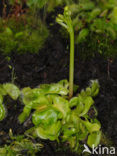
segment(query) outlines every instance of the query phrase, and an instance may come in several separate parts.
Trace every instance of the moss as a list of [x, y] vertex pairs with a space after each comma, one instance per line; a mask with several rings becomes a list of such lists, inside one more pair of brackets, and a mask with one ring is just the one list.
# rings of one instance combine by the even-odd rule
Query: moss
[[30, 15], [23, 15], [23, 17], [18, 18], [20, 19], [10, 18], [6, 20], [1, 19], [0, 22], [0, 52], [5, 55], [8, 55], [12, 53], [12, 52], [19, 53], [28, 53], [26, 52], [33, 53], [38, 53], [41, 48], [43, 47], [46, 40], [49, 34], [49, 32], [45, 24], [39, 19], [35, 20], [35, 18]]

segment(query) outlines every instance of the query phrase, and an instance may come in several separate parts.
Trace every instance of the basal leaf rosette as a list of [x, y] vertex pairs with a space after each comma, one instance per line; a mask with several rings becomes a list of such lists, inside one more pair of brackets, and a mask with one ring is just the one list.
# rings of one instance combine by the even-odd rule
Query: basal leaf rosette
[[[71, 149], [77, 151], [79, 147], [81, 142], [87, 142], [87, 144], [91, 147], [92, 147], [92, 143], [96, 146], [99, 144], [101, 136], [101, 126], [99, 122], [96, 118], [96, 116], [95, 115], [92, 119], [90, 116], [90, 109], [94, 107], [94, 101], [92, 97], [95, 97], [99, 91], [99, 85], [97, 80], [90, 82], [90, 86], [80, 92], [77, 96], [72, 98], [73, 99], [68, 100], [68, 91], [67, 93], [68, 86], [67, 81], [62, 81], [57, 84], [53, 84], [49, 85], [48, 84], [40, 85], [39, 88], [32, 89], [30, 88], [26, 88], [22, 90], [23, 96], [22, 95], [23, 99], [25, 105], [23, 114], [25, 115], [26, 114], [25, 109], [29, 107], [30, 112], [31, 112], [32, 109], [35, 110], [32, 115], [32, 121], [34, 125], [35, 126], [27, 131], [25, 133], [29, 133], [35, 137], [38, 137], [42, 139], [48, 139], [52, 141], [56, 140], [60, 140], [64, 142], [66, 142], [70, 145]], [[29, 115], [31, 113], [27, 113], [27, 118]], [[62, 88], [63, 86], [63, 91], [61, 90]], [[96, 140], [93, 138], [96, 137]], [[25, 121], [24, 119], [23, 122]]]
[[82, 90], [78, 93], [76, 97], [74, 97], [69, 100], [68, 96], [69, 90], [69, 84], [67, 80], [63, 80], [57, 83], [47, 84], [43, 84], [35, 88], [25, 87], [20, 91], [16, 85], [9, 83], [4, 84], [0, 86], [0, 120], [4, 119], [6, 115], [6, 110], [3, 103], [4, 96], [9, 95], [13, 100], [17, 100], [20, 95], [20, 100], [24, 106], [23, 111], [19, 116], [20, 123], [24, 123], [28, 118], [31, 114], [32, 119], [33, 127], [24, 132], [31, 135], [36, 138], [37, 137], [44, 139], [48, 139], [52, 141], [56, 140], [68, 143], [71, 149], [77, 152], [82, 142], [87, 143], [91, 148], [93, 144], [95, 147], [100, 143], [101, 135], [101, 126], [100, 122], [96, 118], [95, 114], [92, 118], [90, 115], [90, 111], [92, 108], [95, 113], [94, 102], [93, 98], [98, 94], [99, 90], [99, 84], [97, 80], [92, 80], [87, 88]]

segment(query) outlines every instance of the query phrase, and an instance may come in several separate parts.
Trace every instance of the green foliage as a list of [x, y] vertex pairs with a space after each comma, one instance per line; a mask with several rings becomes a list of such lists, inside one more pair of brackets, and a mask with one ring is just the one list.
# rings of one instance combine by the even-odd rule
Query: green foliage
[[34, 10], [41, 9], [46, 6], [46, 12], [50, 12], [54, 11], [54, 9], [58, 6], [62, 6], [60, 5], [66, 4], [64, 3], [68, 1], [66, 0], [27, 0], [27, 3], [28, 7], [32, 9], [32, 10], [36, 9]]
[[9, 83], [5, 83], [7, 84], [3, 84], [3, 88], [6, 92], [6, 94], [8, 94], [13, 100], [17, 100], [18, 96], [19, 98], [20, 92], [20, 91], [18, 87], [13, 84]]
[[16, 85], [9, 83], [5, 83], [7, 84], [0, 85], [0, 121], [4, 119], [6, 115], [6, 109], [3, 103], [3, 100], [4, 96], [9, 95], [13, 100], [17, 100], [17, 99], [20, 95], [20, 91], [18, 87]]
[[44, 7], [44, 5], [49, 1], [47, 0], [28, 0], [27, 3], [27, 5], [31, 8], [40, 8]]
[[[75, 32], [75, 43], [80, 45], [79, 46], [79, 52], [82, 51], [81, 54], [85, 57], [87, 57], [87, 55], [94, 56], [96, 51], [97, 52], [98, 52], [106, 58], [113, 58], [117, 56], [116, 50], [117, 34], [117, 4], [116, 0], [105, 0], [101, 1], [97, 0], [96, 1], [88, 0], [67, 0], [60, 1], [62, 0], [57, 0], [53, 2], [53, 0], [52, 0], [46, 4], [51, 7], [50, 8], [49, 10], [53, 10], [56, 6], [61, 6], [68, 5], [69, 7], [69, 11], [71, 11], [72, 15], [73, 24]], [[65, 37], [65, 32], [64, 35]]]
[[[48, 1], [49, 0], [27, 0], [26, 3], [29, 8], [33, 9], [38, 8], [38, 9], [43, 8]], [[9, 3], [10, 5], [14, 5], [16, 1], [16, 0], [9, 0]], [[17, 3], [19, 4], [23, 4], [25, 0], [17, 0]]]
[[[113, 58], [117, 56], [116, 50], [117, 34], [117, 20], [116, 16], [117, 12], [117, 4], [116, 0], [105, 0], [101, 1], [97, 0], [94, 1], [90, 0], [45, 0], [27, 0], [26, 3], [29, 8], [28, 9], [31, 13], [33, 17], [33, 18], [30, 20], [32, 24], [35, 18], [35, 20], [38, 18], [37, 15], [40, 10], [43, 11], [43, 21], [44, 21], [48, 12], [52, 12], [53, 14], [53, 10], [56, 11], [55, 7], [63, 7], [67, 4], [69, 6], [69, 10], [72, 14], [73, 24], [75, 32], [75, 43], [80, 45], [78, 47], [79, 53], [84, 57], [91, 56], [95, 56], [95, 53], [99, 52], [102, 55], [106, 58]], [[19, 31], [20, 29], [19, 28], [21, 24], [18, 23], [17, 31], [15, 33], [17, 34], [14, 34], [14, 30], [17, 27], [10, 26], [8, 24], [8, 28], [7, 30], [6, 25], [4, 29], [3, 24], [0, 24], [1, 28], [0, 39], [0, 52], [4, 53], [5, 54], [9, 54], [13, 51], [17, 52], [18, 53], [22, 53], [27, 52], [36, 53], [42, 48], [49, 33], [45, 25], [41, 22], [42, 24], [37, 25], [35, 30], [35, 23], [33, 27], [29, 28], [30, 26], [27, 28], [22, 29], [24, 30]], [[11, 0], [8, 2], [12, 5], [16, 4], [15, 3], [15, 0]], [[24, 3], [24, 0], [20, 0], [18, 1], [19, 5]], [[12, 32], [8, 30], [9, 28], [13, 31], [13, 34]], [[27, 17], [26, 22], [30, 18]], [[17, 22], [16, 23], [12, 22], [15, 23], [12, 25], [16, 25]], [[42, 25], [42, 29], [39, 28]], [[64, 36], [68, 36], [65, 34], [64, 32]], [[24, 27], [26, 26], [22, 26], [20, 27]], [[28, 21], [27, 23], [28, 26]], [[42, 30], [41, 32], [39, 31]]]
[[[117, 4], [116, 0], [101, 1], [95, 0], [97, 1], [86, 0], [88, 1], [81, 1], [79, 0], [78, 3], [71, 3], [69, 7], [71, 7], [72, 14], [73, 18], [74, 28], [76, 32], [76, 40], [75, 38], [76, 43], [79, 43], [84, 42], [87, 47], [86, 50], [84, 50], [84, 52], [86, 51], [89, 49], [89, 52], [89, 54], [91, 50], [94, 56], [94, 54], [95, 51], [99, 52], [102, 55], [107, 58], [110, 57], [110, 58], [113, 57], [117, 56], [117, 54], [115, 50], [117, 37], [117, 31], [116, 26], [117, 28], [116, 17], [116, 12]], [[90, 50], [89, 48], [89, 46], [91, 47]], [[83, 45], [79, 45], [80, 47]]]
[[113, 59], [117, 57], [116, 47], [117, 45], [117, 40], [113, 40], [104, 34], [103, 37], [101, 34], [89, 33], [88, 37], [87, 35], [87, 40], [83, 41], [85, 42], [80, 42], [78, 45], [78, 52], [80, 57], [84, 59], [85, 59], [97, 56], [97, 53], [106, 59], [106, 60], [110, 58], [111, 59]]
[[11, 52], [20, 53], [28, 53], [26, 52], [33, 53], [38, 53], [41, 48], [42, 48], [49, 33], [47, 27], [39, 20], [35, 21], [35, 20], [32, 15], [25, 15], [24, 19], [21, 18], [23, 17], [20, 17], [21, 19], [16, 20], [15, 18], [9, 18], [9, 19], [5, 21], [1, 19], [0, 22], [1, 27], [0, 30], [0, 52], [6, 55], [13, 53]]
[[[74, 5], [70, 5], [70, 9], [72, 10], [74, 20], [72, 24], [71, 15], [67, 6], [65, 9], [63, 15], [58, 15], [57, 22], [67, 29], [70, 35], [71, 42], [70, 47], [70, 54], [73, 54], [70, 58], [71, 58], [72, 65], [70, 65], [70, 76], [72, 76], [72, 80], [69, 84], [67, 80], [63, 80], [57, 83], [49, 84], [43, 84], [36, 88], [32, 89], [29, 87], [24, 88], [21, 90], [13, 84], [9, 83], [0, 85], [0, 121], [4, 119], [6, 114], [5, 108], [3, 104], [3, 100], [4, 96], [9, 95], [13, 100], [17, 100], [19, 96], [21, 101], [24, 105], [23, 112], [19, 116], [19, 122], [22, 124], [32, 113], [32, 118], [33, 127], [27, 130], [25, 134], [33, 136], [35, 138], [48, 139], [52, 141], [56, 140], [68, 143], [72, 150], [76, 151], [80, 148], [80, 144], [86, 142], [91, 148], [93, 144], [96, 146], [100, 143], [101, 135], [101, 126], [100, 122], [96, 119], [96, 115], [90, 118], [90, 109], [93, 108], [94, 102], [93, 97], [97, 96], [100, 87], [97, 80], [91, 81], [90, 86], [83, 90], [75, 97], [71, 98], [71, 94], [68, 98], [68, 94], [70, 94], [69, 88], [71, 87], [71, 82], [73, 88], [74, 50], [74, 34], [73, 25], [76, 31], [77, 40], [79, 43], [85, 40], [89, 35], [91, 31], [95, 33], [100, 33], [100, 30], [104, 33], [112, 30], [107, 31], [107, 25], [101, 21], [101, 17], [105, 17], [106, 13], [105, 9], [102, 15], [101, 8], [103, 11], [103, 7], [95, 9], [95, 2], [88, 0], [83, 1], [78, 1], [79, 3]], [[0, 24], [2, 26], [0, 31], [1, 35], [0, 42], [2, 48], [1, 52], [5, 52], [7, 54], [14, 50], [19, 53], [24, 52], [38, 52], [41, 42], [38, 37], [44, 37], [44, 28], [46, 31], [45, 35], [47, 38], [47, 30], [41, 22], [32, 17], [28, 18], [23, 18], [24, 22], [15, 21], [10, 18], [7, 22], [3, 20]], [[10, 155], [20, 153], [24, 149], [33, 153], [34, 151], [32, 147], [35, 147], [31, 142], [26, 140], [23, 138], [20, 143], [16, 141], [11, 145], [0, 149], [5, 156], [9, 151]], [[32, 7], [42, 8], [48, 1], [30, 1], [29, 6]], [[8, 44], [6, 44], [5, 39], [10, 40]], [[70, 4], [73, 3], [70, 1], [64, 1]], [[42, 34], [39, 32], [42, 28]], [[13, 39], [13, 46], [15, 47], [11, 47]], [[97, 113], [95, 108], [94, 110], [95, 114]], [[113, 14], [116, 14], [116, 10], [115, 10]], [[102, 29], [102, 25], [104, 25], [103, 30]], [[100, 16], [100, 18], [97, 17]], [[79, 23], [79, 25], [76, 24]]]
[[[39, 86], [41, 87], [32, 89], [28, 87], [23, 89], [21, 92], [22, 98], [22, 100], [25, 106], [24, 107], [23, 111], [20, 115], [19, 118], [20, 123], [23, 123], [29, 116], [31, 112], [31, 110], [35, 110], [32, 114], [32, 121], [34, 125], [35, 126], [28, 130], [27, 129], [26, 133], [42, 139], [48, 139], [52, 141], [61, 139], [64, 142], [68, 142], [71, 148], [77, 151], [79, 147], [80, 141], [86, 140], [88, 145], [92, 148], [92, 144], [98, 145], [100, 141], [101, 134], [100, 130], [101, 126], [99, 122], [96, 118], [97, 117], [92, 118], [91, 119], [89, 115], [90, 109], [94, 103], [92, 97], [94, 97], [98, 94], [99, 90], [99, 86], [98, 81], [91, 81], [90, 87], [86, 88], [86, 90], [83, 90], [79, 93], [77, 97], [74, 97], [70, 100], [68, 100], [68, 83], [65, 79], [65, 81], [61, 81], [56, 84], [45, 85], [41, 85]], [[61, 92], [61, 89], [65, 90], [65, 92]], [[88, 140], [87, 141], [87, 136], [88, 136]]]
[[82, 29], [79, 33], [79, 34], [76, 39], [76, 42], [80, 42], [79, 43], [85, 40], [89, 33], [89, 30], [86, 28]]
[[88, 141], [87, 142], [90, 147], [92, 147], [92, 143], [93, 144], [95, 148], [100, 142], [101, 136], [101, 132], [93, 132], [95, 133], [91, 133], [88, 137]]
[[[110, 1], [94, 1], [88, 0], [86, 1], [79, 1], [79, 3], [71, 3], [69, 7], [70, 7], [73, 15], [74, 26], [76, 31], [78, 32], [85, 28], [86, 28], [90, 31], [98, 33], [104, 33], [109, 35], [112, 39], [116, 39], [116, 32], [117, 34], [116, 28], [114, 28], [116, 25], [116, 19], [115, 21], [116, 13], [116, 9], [117, 5], [116, 0]], [[86, 38], [84, 32], [84, 39]]]
[[12, 132], [10, 129], [10, 137], [11, 141], [10, 139], [9, 142], [11, 144], [7, 145], [4, 145], [4, 147], [0, 147], [0, 156], [14, 156], [18, 155], [16, 156], [21, 155], [19, 156], [28, 155], [35, 156], [35, 154], [41, 150], [42, 146], [42, 145], [38, 143], [34, 143], [31, 139], [25, 136], [20, 135], [18, 136], [14, 136], [13, 137]]
[[[29, 87], [24, 88], [20, 91], [16, 85], [8, 83], [0, 86], [0, 120], [3, 120], [6, 115], [6, 112], [3, 103], [3, 97], [8, 94], [15, 101], [20, 95], [20, 99], [24, 105], [24, 108], [18, 119], [22, 124], [28, 118], [33, 110], [32, 117], [32, 122], [35, 126], [26, 131], [26, 134], [31, 135], [35, 138], [48, 139], [52, 141], [56, 140], [59, 141], [60, 137], [62, 142], [68, 142], [72, 150], [78, 151], [79, 145], [81, 141], [86, 141], [91, 148], [93, 143], [96, 147], [99, 144], [101, 136], [101, 132], [100, 130], [101, 126], [95, 115], [92, 119], [90, 116], [90, 108], [93, 108], [94, 101], [92, 97], [98, 96], [99, 89], [99, 85], [97, 80], [94, 81], [92, 80], [89, 87], [79, 93], [78, 96], [72, 98], [72, 99], [68, 100], [69, 84], [67, 80], [63, 80], [59, 82], [51, 84], [45, 84], [41, 85], [37, 88], [32, 89]], [[8, 147], [6, 145], [3, 149], [3, 152], [9, 151], [12, 145], [12, 152], [15, 151], [15, 148], [18, 147], [17, 153], [18, 152], [24, 149], [27, 149], [31, 142], [26, 142], [25, 138], [21, 143], [17, 143], [17, 146], [13, 148], [16, 144], [13, 144]], [[31, 151], [31, 146], [30, 149]], [[1, 152], [2, 148], [0, 151]]]
[[49, 0], [47, 4], [47, 11], [50, 12], [54, 11], [57, 6], [63, 6], [64, 2], [64, 0]]
[[4, 119], [6, 115], [6, 111], [4, 106], [1, 102], [0, 105], [0, 121]]

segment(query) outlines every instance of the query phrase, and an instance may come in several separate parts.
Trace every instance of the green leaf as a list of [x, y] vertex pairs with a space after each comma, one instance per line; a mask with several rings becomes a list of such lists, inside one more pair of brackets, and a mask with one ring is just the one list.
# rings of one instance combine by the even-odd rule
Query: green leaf
[[[79, 96], [77, 98], [77, 102], [76, 109], [72, 110], [78, 115], [81, 114], [83, 112], [84, 108], [84, 97], [82, 97], [79, 93]], [[75, 103], [75, 98], [74, 100], [74, 105]], [[72, 104], [73, 106], [73, 103]], [[72, 108], [72, 107], [71, 106], [71, 108]]]
[[89, 1], [85, 3], [81, 3], [80, 7], [81, 7], [82, 10], [91, 10], [95, 7], [94, 2]]
[[45, 129], [44, 129], [41, 127], [36, 128], [35, 131], [37, 136], [43, 139], [48, 139], [52, 141], [57, 140], [60, 133], [61, 125], [61, 124], [58, 120], [58, 122], [53, 124], [49, 126]]
[[72, 111], [68, 119], [70, 120], [67, 120], [67, 124], [68, 123], [72, 124], [70, 123], [74, 124], [74, 127], [78, 130], [79, 130], [80, 124], [81, 123], [80, 119], [77, 114], [73, 111]]
[[75, 42], [79, 42], [79, 43], [85, 40], [89, 33], [89, 30], [85, 28], [80, 31], [78, 36], [76, 40], [78, 40]]
[[31, 7], [41, 8], [45, 6], [44, 5], [49, 1], [47, 0], [28, 0], [27, 3], [28, 6]]
[[55, 108], [63, 114], [63, 118], [66, 118], [69, 112], [70, 112], [69, 103], [67, 100], [59, 96], [54, 96], [53, 101], [53, 107]]
[[89, 96], [85, 98], [84, 103], [85, 104], [83, 112], [79, 115], [81, 116], [84, 116], [89, 110], [92, 105], [93, 105], [94, 101], [90, 96]]
[[90, 26], [91, 31], [98, 33], [105, 33], [106, 30], [108, 26], [108, 22], [107, 24], [106, 20], [103, 19], [103, 21], [101, 18], [97, 18], [97, 20], [96, 18]]
[[[7, 156], [7, 152], [8, 154], [7, 149], [8, 148], [2, 147], [4, 148], [0, 148], [0, 156]], [[9, 154], [8, 156], [10, 156]], [[14, 155], [13, 154], [13, 156], [14, 156]]]
[[5, 118], [6, 114], [6, 110], [3, 104], [2, 105], [3, 101], [3, 97], [4, 96], [0, 95], [0, 121], [1, 121]]
[[69, 84], [68, 80], [65, 79], [60, 81], [57, 83], [61, 85], [65, 88], [68, 89], [69, 85]]
[[33, 109], [37, 109], [40, 110], [41, 109], [42, 111], [43, 106], [45, 108], [46, 107], [50, 105], [50, 104], [47, 97], [44, 95], [39, 95], [38, 97], [33, 100], [32, 101], [32, 107]]
[[6, 112], [5, 108], [3, 104], [0, 104], [0, 121], [1, 121], [5, 118], [6, 114]]
[[15, 34], [15, 38], [18, 39], [24, 35], [24, 33], [23, 32], [19, 32]]
[[90, 86], [85, 89], [87, 90], [82, 89], [80, 95], [81, 96], [85, 98], [85, 97], [90, 96], [94, 97], [97, 96], [98, 92], [99, 93], [100, 86], [98, 80], [91, 80], [90, 82]]
[[85, 140], [87, 138], [88, 132], [89, 131], [85, 131], [81, 133], [80, 133], [78, 137], [80, 138], [78, 139], [82, 141]]
[[3, 102], [3, 98], [1, 94], [0, 96], [0, 104], [4, 103]]
[[87, 87], [85, 92], [86, 92], [87, 97], [88, 96], [91, 96], [91, 88], [89, 87]]
[[69, 105], [71, 108], [78, 105], [78, 97], [73, 97], [71, 100], [70, 98]]
[[26, 120], [26, 118], [30, 117], [29, 116], [32, 108], [32, 102], [28, 103], [28, 105], [25, 105], [25, 106], [22, 113], [20, 114], [18, 118], [21, 124], [22, 123]]
[[101, 138], [101, 131], [97, 132], [95, 132], [90, 134], [88, 137], [87, 143], [92, 149], [92, 146], [97, 147], [100, 142]]
[[84, 97], [82, 97], [79, 93], [79, 96], [78, 97], [74, 97], [69, 101], [69, 105], [71, 108], [75, 106], [77, 106], [79, 109], [80, 107], [83, 103], [84, 99]]
[[107, 31], [113, 40], [115, 40], [117, 36], [116, 31], [112, 28], [114, 27], [109, 26], [111, 27], [107, 27]]
[[63, 139], [65, 140], [72, 136], [73, 134], [74, 136], [77, 132], [76, 127], [75, 129], [74, 125], [70, 124], [65, 124], [67, 125], [64, 125], [62, 129], [63, 131]]
[[82, 123], [86, 126], [87, 129], [90, 133], [95, 132], [100, 130], [101, 126], [99, 123], [91, 123], [88, 121], [83, 121], [82, 119]]
[[76, 113], [72, 112], [71, 111], [71, 115], [70, 113], [66, 123], [62, 126], [62, 131], [63, 135], [62, 136], [62, 141], [67, 141], [72, 137], [77, 135], [77, 133], [79, 137], [78, 131], [79, 133], [80, 127], [80, 122], [81, 124], [80, 119], [79, 117], [78, 117]]
[[33, 113], [32, 118], [33, 124], [36, 126], [40, 125], [40, 124], [44, 126], [45, 127], [46, 127], [53, 124], [54, 122], [55, 124], [60, 117], [60, 112], [56, 111], [55, 109], [50, 107], [51, 108], [45, 108], [47, 109], [40, 111], [35, 111], [37, 112]]
[[76, 111], [77, 115], [79, 115], [83, 112], [84, 108], [84, 104], [81, 102], [79, 103], [78, 104], [78, 105], [74, 111], [75, 113]]
[[95, 8], [95, 10], [94, 8], [90, 14], [90, 18], [89, 16], [90, 20], [91, 20], [98, 16], [101, 12], [101, 9], [99, 8]]
[[33, 89], [32, 89], [28, 87], [27, 87], [23, 89], [21, 93], [22, 94], [22, 98], [24, 105], [28, 105], [31, 101], [32, 103], [32, 108], [36, 109], [36, 107], [37, 107], [41, 104], [48, 104], [48, 100], [47, 99], [42, 93], [43, 92], [42, 89], [37, 88]]
[[17, 100], [18, 96], [19, 98], [20, 92], [19, 88], [15, 85], [10, 83], [5, 83], [7, 84], [3, 84], [3, 87], [7, 93], [13, 100]]
[[27, 105], [29, 102], [30, 104], [30, 102], [32, 99], [32, 89], [30, 87], [26, 87], [22, 89], [21, 93], [23, 101], [23, 104]]
[[68, 88], [68, 82], [66, 81], [59, 81], [61, 82], [50, 84], [46, 84], [40, 85], [40, 89], [43, 89], [43, 92], [46, 94], [54, 94], [67, 95], [69, 91]]
[[4, 96], [4, 95], [8, 94], [7, 93], [3, 87], [4, 86], [0, 84], [0, 95]]
[[100, 88], [98, 80], [91, 80], [91, 85], [90, 83], [91, 91], [91, 96], [93, 97], [97, 96], [97, 95], [99, 92], [99, 88]]
[[37, 136], [42, 139], [48, 139], [48, 135], [47, 137], [45, 130], [41, 127], [39, 127], [35, 129], [36, 136]]
[[8, 36], [9, 34], [9, 36], [13, 35], [13, 34], [12, 30], [8, 27], [6, 27], [5, 32], [5, 34], [6, 32]]

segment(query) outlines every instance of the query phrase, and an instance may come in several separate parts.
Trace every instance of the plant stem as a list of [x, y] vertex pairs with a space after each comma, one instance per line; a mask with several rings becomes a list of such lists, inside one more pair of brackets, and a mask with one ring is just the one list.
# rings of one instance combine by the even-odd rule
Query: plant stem
[[70, 35], [70, 62], [69, 75], [69, 97], [70, 99], [73, 95], [73, 91], [74, 77], [74, 32], [73, 28], [71, 28]]
[[69, 99], [73, 96], [73, 92], [74, 78], [74, 30], [72, 21], [71, 16], [71, 10], [70, 12], [68, 7], [67, 5], [64, 9], [64, 13], [62, 16], [60, 13], [56, 19], [57, 23], [58, 23], [64, 27], [65, 28], [66, 28], [70, 35], [70, 58], [69, 73]]

